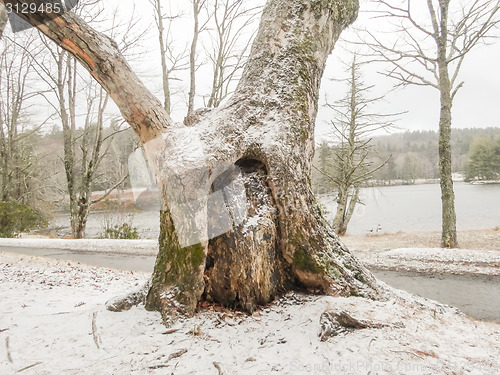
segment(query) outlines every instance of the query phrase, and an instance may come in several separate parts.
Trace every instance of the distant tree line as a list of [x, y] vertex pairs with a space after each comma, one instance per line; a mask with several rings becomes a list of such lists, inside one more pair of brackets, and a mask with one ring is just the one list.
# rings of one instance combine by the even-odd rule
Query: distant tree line
[[[420, 179], [430, 180], [439, 178], [438, 159], [438, 134], [434, 131], [409, 131], [407, 132], [375, 137], [371, 140], [373, 147], [371, 159], [374, 161], [391, 156], [387, 163], [377, 171], [373, 173], [373, 179], [365, 182], [365, 186], [392, 184], [411, 184]], [[500, 154], [500, 128], [479, 128], [453, 129], [451, 138], [452, 152], [452, 172], [464, 174], [466, 181], [477, 180], [494, 180], [499, 178]], [[318, 169], [323, 168], [332, 157], [336, 145], [323, 142], [316, 151], [315, 164]], [[321, 174], [315, 171], [312, 178], [315, 191], [319, 193], [335, 191], [333, 185]]]

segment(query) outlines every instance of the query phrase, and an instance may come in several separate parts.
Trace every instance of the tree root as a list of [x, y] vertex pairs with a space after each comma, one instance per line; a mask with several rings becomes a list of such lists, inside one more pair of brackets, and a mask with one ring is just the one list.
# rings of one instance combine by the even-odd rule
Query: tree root
[[362, 320], [354, 317], [345, 311], [334, 311], [330, 310], [323, 313], [320, 318], [321, 332], [319, 335], [322, 342], [326, 341], [330, 338], [346, 332], [350, 332], [359, 329], [378, 329], [387, 327], [402, 328], [402, 325], [398, 323], [393, 324], [379, 323], [371, 321]]
[[149, 279], [143, 286], [136, 290], [128, 294], [112, 298], [106, 302], [106, 307], [108, 311], [118, 312], [130, 310], [134, 306], [141, 304], [145, 304], [146, 297], [151, 287], [151, 279]]

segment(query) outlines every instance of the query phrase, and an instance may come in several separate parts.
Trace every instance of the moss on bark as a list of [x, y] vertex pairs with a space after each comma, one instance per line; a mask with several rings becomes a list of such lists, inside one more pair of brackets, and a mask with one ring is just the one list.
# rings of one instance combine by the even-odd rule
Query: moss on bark
[[322, 268], [318, 264], [318, 263], [309, 253], [309, 252], [302, 248], [298, 248], [294, 253], [293, 257], [293, 261], [292, 263], [294, 267], [301, 271], [310, 273], [315, 274], [320, 274], [324, 273]]
[[203, 267], [206, 256], [205, 249], [201, 243], [186, 247], [181, 247], [178, 240], [172, 218], [169, 210], [163, 210], [160, 215], [160, 221], [159, 252], [156, 260], [151, 289], [147, 296], [146, 309], [161, 311], [165, 323], [168, 325], [170, 320], [180, 313], [190, 315], [194, 312], [199, 299], [203, 291]]

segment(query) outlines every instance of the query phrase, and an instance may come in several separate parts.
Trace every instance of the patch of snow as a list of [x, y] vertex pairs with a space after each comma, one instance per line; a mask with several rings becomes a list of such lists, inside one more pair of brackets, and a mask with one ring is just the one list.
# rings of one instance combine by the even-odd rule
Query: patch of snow
[[44, 249], [60, 249], [81, 252], [89, 252], [110, 253], [132, 255], [155, 256], [158, 252], [158, 240], [132, 240], [98, 239], [83, 239], [79, 240], [65, 239], [31, 238], [0, 238], [0, 247], [22, 247]]
[[[210, 308], [168, 330], [162, 325], [159, 313], [147, 311], [141, 306], [119, 313], [108, 312], [103, 304], [111, 297], [142, 285], [148, 278], [148, 274], [124, 272], [80, 265], [70, 262], [0, 253], [0, 299], [0, 374], [11, 374], [31, 366], [24, 374], [150, 374], [154, 373], [197, 374], [362, 374], [498, 374], [500, 370], [500, 325], [472, 320], [455, 309], [393, 290], [393, 298], [384, 302], [376, 302], [360, 298], [337, 298], [291, 294], [251, 316], [215, 308]], [[357, 318], [378, 324], [381, 328], [368, 328], [345, 332], [324, 342], [320, 342], [320, 316], [327, 310], [344, 311]]]

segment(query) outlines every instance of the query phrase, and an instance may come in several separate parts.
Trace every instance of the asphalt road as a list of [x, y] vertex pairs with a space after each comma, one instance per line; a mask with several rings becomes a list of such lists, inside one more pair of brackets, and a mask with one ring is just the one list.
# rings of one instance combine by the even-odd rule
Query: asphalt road
[[385, 271], [372, 270], [375, 276], [379, 279], [394, 287], [404, 290], [414, 294], [457, 307], [466, 314], [477, 319], [500, 323], [500, 276], [468, 275], [438, 274], [426, 274], [413, 272]]
[[0, 246], [0, 251], [37, 256], [74, 261], [89, 265], [130, 271], [153, 272], [156, 256], [136, 256], [120, 254], [103, 253], [93, 252], [86, 252], [57, 249], [45, 249], [14, 247], [8, 247]]
[[[427, 274], [408, 272], [372, 270], [376, 277], [394, 287], [446, 304], [455, 306], [470, 316], [480, 320], [500, 322], [500, 276], [480, 276], [441, 274]], [[89, 252], [78, 252], [69, 250], [25, 248], [17, 247], [0, 247], [1, 251], [75, 261], [93, 266], [98, 266], [124, 270], [148, 272], [152, 272], [156, 256], [136, 256], [116, 254]]]

